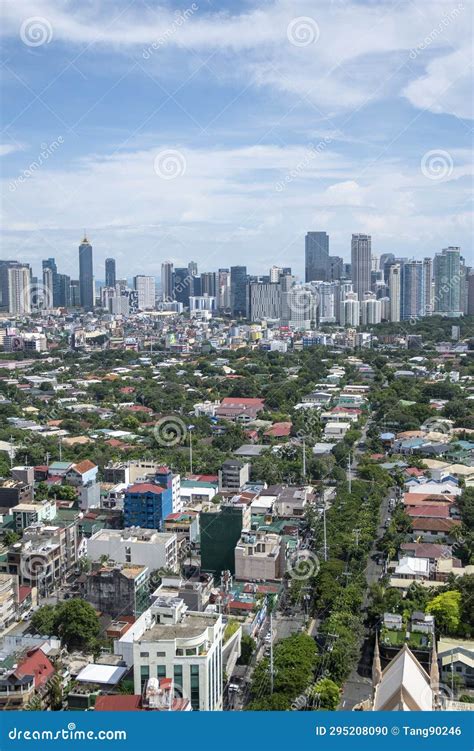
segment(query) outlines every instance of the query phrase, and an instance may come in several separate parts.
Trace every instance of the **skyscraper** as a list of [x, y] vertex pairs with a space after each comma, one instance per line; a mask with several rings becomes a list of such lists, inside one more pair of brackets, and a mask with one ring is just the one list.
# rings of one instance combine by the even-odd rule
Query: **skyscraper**
[[51, 276], [48, 275], [48, 281], [51, 286], [46, 293], [49, 297], [47, 304], [51, 307], [59, 307], [58, 290], [58, 274], [56, 262], [54, 258], [50, 258], [42, 260], [43, 278], [43, 285], [44, 283], [44, 274], [45, 270], [51, 270]]
[[7, 268], [8, 290], [8, 312], [15, 315], [27, 314], [31, 312], [31, 271], [29, 265], [18, 264]]
[[351, 244], [351, 267], [352, 279], [354, 291], [361, 302], [364, 298], [364, 293], [371, 291], [371, 236], [363, 234], [353, 234]]
[[461, 267], [463, 264], [460, 253], [461, 249], [458, 247], [449, 247], [434, 255], [434, 277], [435, 283], [434, 304], [435, 312], [451, 315], [459, 315], [462, 311], [462, 305], [461, 284], [465, 277]]
[[401, 280], [402, 268], [400, 263], [395, 263], [390, 266], [389, 275], [389, 286], [390, 308], [390, 321], [395, 322], [399, 322], [401, 318]]
[[401, 320], [416, 319], [424, 316], [424, 289], [423, 285], [424, 277], [423, 261], [412, 260], [404, 263], [402, 267], [401, 284]]
[[201, 294], [216, 297], [217, 295], [217, 280], [215, 272], [206, 272], [201, 274]]
[[247, 313], [247, 270], [246, 266], [233, 266], [231, 269], [231, 307], [232, 315], [239, 317], [245, 317]]
[[161, 266], [161, 284], [162, 300], [167, 302], [172, 301], [174, 268], [173, 263], [169, 262], [164, 262]]
[[105, 286], [111, 288], [115, 287], [116, 281], [116, 263], [114, 258], [107, 258], [105, 261]]
[[326, 282], [329, 278], [330, 263], [329, 258], [329, 235], [325, 232], [311, 231], [306, 234], [305, 241], [305, 281], [309, 282], [317, 280]]
[[155, 278], [151, 276], [138, 275], [134, 277], [134, 288], [138, 294], [138, 308], [143, 311], [146, 310], [153, 310], [155, 307], [155, 299], [156, 295], [155, 288]]
[[230, 276], [229, 269], [222, 268], [218, 270], [218, 284], [217, 305], [220, 310], [225, 310], [230, 309]]
[[430, 316], [433, 312], [433, 302], [434, 298], [433, 283], [433, 262], [431, 258], [428, 257], [423, 259], [423, 283], [424, 305], [424, 316]]
[[92, 247], [86, 236], [85, 236], [79, 247], [79, 274], [80, 292], [81, 306], [86, 310], [93, 310], [94, 306], [94, 288], [93, 265], [93, 254]]
[[185, 306], [189, 306], [190, 288], [192, 279], [188, 267], [180, 267], [175, 269], [174, 273], [173, 290], [171, 299], [183, 304]]
[[45, 309], [51, 309], [54, 305], [54, 274], [51, 268], [45, 267], [43, 261], [43, 301]]

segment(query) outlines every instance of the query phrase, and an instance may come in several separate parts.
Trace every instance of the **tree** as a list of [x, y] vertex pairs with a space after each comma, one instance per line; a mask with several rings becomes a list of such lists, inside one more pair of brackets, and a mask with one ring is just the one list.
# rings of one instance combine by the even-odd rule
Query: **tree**
[[100, 629], [98, 616], [94, 608], [86, 601], [79, 599], [72, 599], [57, 606], [56, 620], [59, 635], [69, 648], [81, 648], [86, 647], [98, 636]]
[[53, 606], [48, 604], [39, 609], [32, 617], [32, 625], [37, 633], [59, 636], [69, 648], [88, 648], [94, 642], [100, 631], [98, 616], [92, 605], [81, 599], [72, 599]]
[[339, 704], [341, 691], [339, 687], [335, 682], [328, 678], [323, 678], [310, 688], [309, 695], [319, 709], [328, 710], [335, 711]]
[[453, 590], [449, 590], [438, 595], [431, 600], [426, 607], [426, 611], [434, 615], [438, 629], [441, 633], [455, 634], [460, 624], [461, 608], [461, 593]]
[[45, 635], [58, 635], [56, 631], [55, 611], [56, 612], [55, 606], [49, 605], [45, 605], [36, 611], [33, 615], [31, 621], [31, 626], [37, 633]]
[[20, 536], [14, 531], [10, 530], [7, 530], [3, 537], [3, 542], [5, 546], [9, 546], [14, 544], [20, 540]]
[[253, 654], [256, 647], [256, 643], [254, 639], [248, 635], [244, 634], [241, 640], [241, 654], [237, 662], [242, 665], [249, 665]]

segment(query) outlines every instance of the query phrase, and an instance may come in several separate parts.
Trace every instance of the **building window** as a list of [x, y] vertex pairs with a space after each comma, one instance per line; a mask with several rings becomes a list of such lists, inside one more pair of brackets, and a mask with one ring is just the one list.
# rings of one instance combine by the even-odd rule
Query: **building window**
[[175, 697], [181, 698], [184, 694], [183, 689], [183, 670], [182, 665], [174, 665], [173, 673], [174, 689], [174, 693]]
[[157, 665], [157, 678], [166, 678], [166, 665]]
[[142, 689], [149, 678], [149, 666], [145, 665], [147, 666], [142, 665], [140, 668], [141, 687]]
[[142, 651], [144, 652], [140, 652], [140, 657], [149, 657], [149, 652], [147, 651]]
[[166, 655], [166, 653], [164, 652], [157, 652], [156, 655], [158, 657], [165, 657]]
[[190, 685], [191, 701], [192, 709], [196, 711], [200, 710], [200, 700], [199, 681], [199, 677], [200, 665], [190, 665]]

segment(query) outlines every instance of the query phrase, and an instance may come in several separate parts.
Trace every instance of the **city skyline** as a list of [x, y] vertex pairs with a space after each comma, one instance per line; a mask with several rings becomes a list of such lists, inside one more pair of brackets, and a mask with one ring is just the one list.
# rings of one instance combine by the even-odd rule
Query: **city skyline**
[[[65, 10], [57, 0], [39, 0], [33, 4], [6, 4], [4, 12], [4, 131], [0, 145], [4, 188], [2, 258], [21, 257], [35, 266], [44, 256], [74, 258], [81, 227], [86, 226], [96, 248], [96, 261], [101, 267], [107, 257], [115, 257], [119, 268], [128, 264], [131, 249], [142, 257], [148, 272], [158, 277], [163, 260], [180, 267], [192, 256], [201, 267], [218, 268], [222, 254], [228, 265], [252, 264], [258, 274], [274, 263], [291, 266], [302, 278], [304, 265], [299, 249], [306, 230], [323, 226], [331, 236], [331, 253], [348, 261], [351, 232], [370, 234], [376, 239], [374, 252], [422, 258], [450, 245], [463, 246], [467, 260], [472, 252], [469, 188], [470, 161], [469, 8], [444, 1], [421, 8], [358, 1], [317, 6], [309, 2], [225, 3], [220, 7], [190, 5], [186, 12], [174, 2], [158, 8], [155, 4], [117, 2], [109, 15], [102, 4]], [[29, 37], [28, 17], [40, 18], [39, 38]]]

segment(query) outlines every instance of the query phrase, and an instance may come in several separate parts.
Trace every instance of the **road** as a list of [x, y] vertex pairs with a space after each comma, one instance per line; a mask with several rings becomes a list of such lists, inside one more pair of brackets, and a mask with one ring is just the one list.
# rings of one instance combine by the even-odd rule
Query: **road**
[[[372, 659], [373, 655], [371, 635], [369, 629], [364, 628], [364, 636], [361, 645], [360, 659], [357, 665], [352, 671], [343, 688], [341, 703], [341, 709], [348, 710], [353, 708], [357, 704], [370, 697], [372, 688], [371, 675]], [[390, 489], [386, 496], [381, 503], [379, 519], [376, 536], [371, 549], [365, 571], [367, 586], [361, 608], [364, 613], [366, 611], [369, 599], [369, 587], [378, 581], [383, 571], [383, 565], [376, 562], [374, 555], [377, 550], [378, 541], [383, 535], [385, 530], [384, 526], [388, 515], [390, 498], [394, 496], [394, 489]]]

